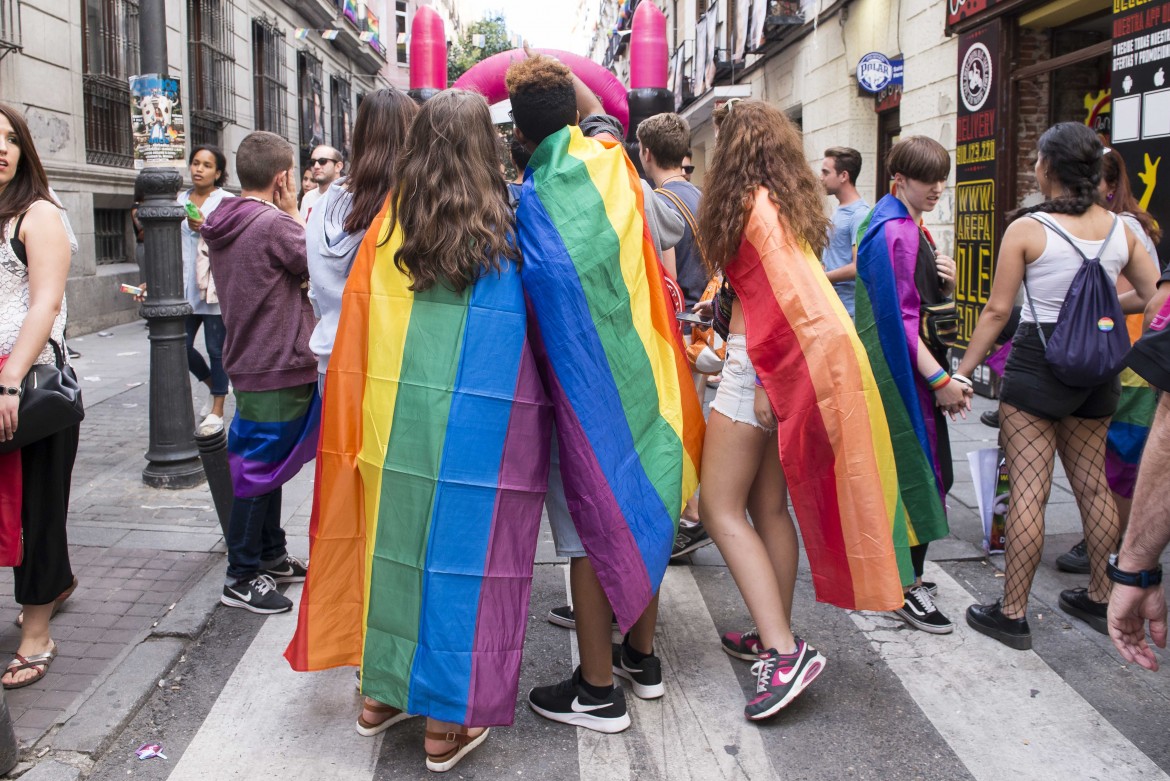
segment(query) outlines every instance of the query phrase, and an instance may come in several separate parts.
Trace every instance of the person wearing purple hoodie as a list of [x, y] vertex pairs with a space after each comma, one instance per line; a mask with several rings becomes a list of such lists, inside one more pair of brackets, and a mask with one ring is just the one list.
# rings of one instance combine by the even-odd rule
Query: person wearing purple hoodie
[[292, 147], [276, 134], [261, 131], [248, 134], [237, 151], [237, 173], [242, 189], [241, 197], [224, 201], [208, 218], [201, 229], [217, 288], [226, 332], [222, 362], [236, 393], [236, 413], [229, 432], [229, 457], [235, 498], [227, 530], [228, 565], [221, 603], [264, 615], [289, 611], [293, 603], [276, 590], [278, 584], [304, 581], [308, 564], [288, 555], [281, 523], [281, 487], [315, 456], [320, 415], [320, 399], [317, 389], [317, 359], [308, 346], [315, 320], [307, 294], [308, 275], [304, 224], [295, 203], [297, 185]]

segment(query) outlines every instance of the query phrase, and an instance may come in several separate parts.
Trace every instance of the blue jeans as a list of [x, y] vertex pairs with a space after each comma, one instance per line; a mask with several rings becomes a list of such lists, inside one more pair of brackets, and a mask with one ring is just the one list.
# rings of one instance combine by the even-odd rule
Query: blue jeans
[[[211, 392], [213, 396], [227, 396], [229, 386], [229, 379], [222, 365], [222, 354], [226, 333], [222, 316], [193, 314], [186, 318], [188, 368], [200, 383], [211, 379]], [[202, 324], [204, 331], [204, 340], [210, 362], [210, 367], [203, 357], [195, 348], [195, 339]]]
[[280, 523], [282, 490], [278, 487], [274, 491], [255, 497], [235, 497], [230, 517], [226, 541], [228, 552], [227, 584], [231, 585], [254, 578], [260, 571], [280, 564], [287, 554], [285, 533]]

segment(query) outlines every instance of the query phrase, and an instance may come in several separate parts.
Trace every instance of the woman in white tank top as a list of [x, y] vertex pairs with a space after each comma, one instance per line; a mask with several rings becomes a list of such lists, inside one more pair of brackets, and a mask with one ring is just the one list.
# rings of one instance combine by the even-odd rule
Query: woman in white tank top
[[1051, 487], [1055, 453], [1059, 453], [1073, 489], [1084, 527], [1092, 574], [1088, 588], [1063, 590], [1059, 600], [1061, 609], [1106, 634], [1106, 606], [1111, 588], [1105, 572], [1108, 555], [1116, 551], [1120, 536], [1118, 513], [1106, 481], [1104, 458], [1106, 431], [1118, 399], [1119, 385], [1116, 379], [1093, 388], [1070, 387], [1056, 378], [1048, 364], [1038, 329], [1050, 335], [1082, 259], [1070, 241], [1090, 258], [1100, 255], [1102, 266], [1114, 282], [1122, 274], [1136, 289], [1136, 298], [1127, 304], [1127, 311], [1138, 312], [1154, 293], [1157, 276], [1147, 252], [1128, 227], [1100, 205], [1098, 192], [1104, 148], [1095, 133], [1083, 124], [1069, 122], [1055, 125], [1040, 137], [1035, 172], [1045, 203], [1018, 212], [1004, 234], [991, 293], [955, 375], [968, 377], [985, 357], [1007, 321], [1020, 287], [1025, 281], [1036, 313], [1026, 301], [1001, 388], [1000, 419], [1013, 495], [1006, 523], [1004, 598], [988, 605], [971, 605], [966, 620], [976, 630], [1021, 651], [1032, 647], [1026, 614], [1029, 593], [1044, 543], [1044, 510]]

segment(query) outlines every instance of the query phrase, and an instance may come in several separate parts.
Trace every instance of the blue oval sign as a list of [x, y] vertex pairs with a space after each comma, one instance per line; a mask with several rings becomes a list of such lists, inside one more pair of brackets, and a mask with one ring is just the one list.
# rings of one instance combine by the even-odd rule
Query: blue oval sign
[[856, 71], [856, 77], [862, 88], [872, 93], [877, 93], [889, 85], [894, 79], [894, 67], [889, 58], [878, 52], [871, 52], [864, 55], [858, 63]]

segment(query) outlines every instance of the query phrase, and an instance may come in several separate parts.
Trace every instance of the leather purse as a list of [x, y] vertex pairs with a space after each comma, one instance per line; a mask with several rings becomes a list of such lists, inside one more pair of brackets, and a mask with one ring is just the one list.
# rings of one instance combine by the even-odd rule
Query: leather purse
[[55, 364], [36, 364], [29, 371], [22, 384], [23, 391], [19, 406], [17, 428], [14, 439], [0, 443], [0, 453], [10, 452], [41, 440], [81, 422], [84, 417], [84, 408], [80, 386], [73, 368], [65, 364], [61, 347], [53, 340], [49, 340], [56, 358]]

